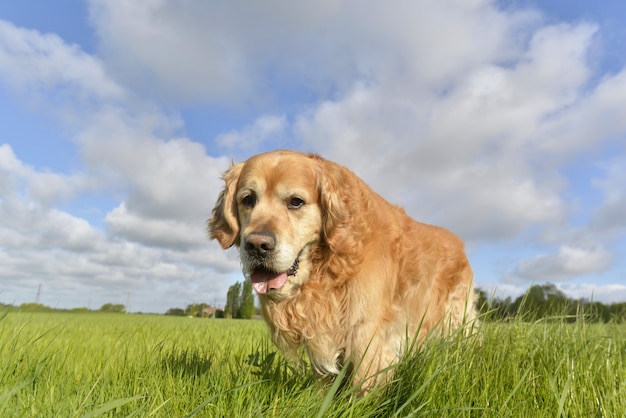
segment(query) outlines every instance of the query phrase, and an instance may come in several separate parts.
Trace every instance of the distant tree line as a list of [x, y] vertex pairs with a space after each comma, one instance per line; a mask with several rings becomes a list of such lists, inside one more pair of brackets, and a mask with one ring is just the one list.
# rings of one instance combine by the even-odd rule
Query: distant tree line
[[626, 323], [626, 302], [616, 303], [607, 305], [600, 302], [583, 299], [573, 299], [569, 298], [553, 284], [547, 283], [542, 285], [533, 285], [525, 293], [514, 300], [509, 297], [505, 299], [491, 298], [485, 291], [478, 289], [478, 300], [477, 305], [482, 319], [486, 321], [501, 320], [508, 320], [514, 318], [530, 321], [547, 318], [562, 320], [569, 322], [584, 320], [590, 322], [607, 322]]
[[[482, 321], [488, 321], [509, 320], [514, 318], [518, 320], [531, 321], [547, 318], [574, 322], [582, 319], [589, 322], [620, 323], [626, 323], [626, 302], [609, 304], [585, 299], [575, 299], [569, 298], [553, 284], [547, 283], [542, 285], [533, 285], [525, 293], [513, 300], [510, 296], [504, 299], [493, 297], [483, 290], [477, 288], [478, 298], [477, 305]], [[249, 319], [260, 312], [254, 304], [254, 295], [250, 281], [246, 280], [242, 283], [238, 282], [229, 287], [227, 294], [227, 302], [224, 309], [217, 309], [205, 303], [191, 304], [184, 309], [176, 308], [170, 308], [165, 315], [223, 318], [236, 318]], [[69, 310], [57, 309], [38, 303], [24, 303], [18, 306], [0, 303], [0, 310], [49, 311], [93, 312], [86, 307], [76, 308]], [[99, 312], [120, 313], [126, 313], [126, 306], [121, 304], [106, 303], [100, 307]]]
[[208, 304], [204, 303], [199, 303], [195, 304], [189, 304], [185, 309], [179, 308], [170, 308], [164, 315], [179, 316], [200, 317], [219, 318], [223, 318], [224, 316], [223, 310], [212, 307]]
[[[0, 303], [0, 309], [18, 309], [24, 311], [53, 311], [76, 312], [93, 312], [86, 307], [82, 307], [70, 309], [57, 309], [40, 303], [30, 302], [28, 303], [23, 303], [18, 306], [12, 306], [14, 305]], [[97, 312], [122, 313], [126, 313], [126, 308], [124, 304], [118, 304], [106, 303], [99, 308]]]
[[205, 303], [195, 304], [188, 305], [186, 309], [176, 308], [169, 308], [165, 315], [182, 316], [203, 317], [226, 318], [251, 319], [255, 314], [257, 309], [254, 304], [254, 296], [251, 282], [247, 280], [242, 283], [237, 282], [228, 288], [225, 309], [217, 309]]
[[100, 312], [119, 313], [125, 313], [126, 309], [125, 305], [121, 304], [117, 304], [107, 303], [103, 305], [102, 305], [100, 309], [99, 310]]

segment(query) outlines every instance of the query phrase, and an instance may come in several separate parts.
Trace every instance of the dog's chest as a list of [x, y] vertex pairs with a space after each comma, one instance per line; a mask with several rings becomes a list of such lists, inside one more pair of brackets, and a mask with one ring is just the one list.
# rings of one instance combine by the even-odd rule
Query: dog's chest
[[333, 340], [332, 336], [318, 336], [318, 338], [313, 338], [305, 341], [304, 345], [305, 345], [311, 363], [316, 372], [322, 375], [334, 374], [338, 374], [343, 362], [344, 349]]

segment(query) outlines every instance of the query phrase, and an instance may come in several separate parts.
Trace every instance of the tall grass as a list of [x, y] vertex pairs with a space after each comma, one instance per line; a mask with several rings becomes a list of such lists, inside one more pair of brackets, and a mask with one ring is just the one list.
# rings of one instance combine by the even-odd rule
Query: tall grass
[[115, 416], [162, 417], [363, 417], [412, 416], [493, 417], [520, 416], [617, 417], [626, 411], [626, 331], [625, 325], [569, 324], [562, 321], [485, 323], [477, 336], [430, 343], [397, 367], [392, 382], [362, 398], [348, 385], [341, 385], [342, 376], [333, 383], [313, 379], [308, 367], [291, 363], [275, 352], [262, 321], [208, 320], [158, 316], [109, 314], [27, 313], [13, 312], [0, 317], [0, 416], [73, 417]]

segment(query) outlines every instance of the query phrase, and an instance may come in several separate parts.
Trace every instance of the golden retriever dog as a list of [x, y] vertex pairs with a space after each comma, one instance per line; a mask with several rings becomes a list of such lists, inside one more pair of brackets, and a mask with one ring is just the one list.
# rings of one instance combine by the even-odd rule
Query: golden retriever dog
[[385, 377], [388, 366], [394, 364], [413, 341], [421, 342], [429, 332], [448, 333], [475, 319], [473, 276], [462, 241], [445, 229], [417, 222], [409, 217], [404, 210], [387, 202], [347, 168], [314, 155], [285, 150], [280, 150], [254, 156], [244, 162], [234, 165], [222, 175], [225, 183], [208, 224], [210, 237], [218, 240], [222, 248], [238, 247], [244, 274], [259, 296], [264, 317], [276, 345], [286, 354], [298, 358], [298, 347], [304, 347], [316, 372], [322, 375], [336, 374], [351, 360], [353, 381], [366, 391]]

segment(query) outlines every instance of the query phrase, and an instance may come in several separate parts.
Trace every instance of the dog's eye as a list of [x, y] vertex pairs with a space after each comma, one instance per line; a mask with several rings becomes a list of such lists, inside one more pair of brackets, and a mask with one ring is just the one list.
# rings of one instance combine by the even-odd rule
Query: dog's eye
[[301, 198], [295, 197], [293, 198], [291, 198], [288, 203], [288, 208], [291, 209], [298, 209], [302, 207], [305, 203]]
[[244, 207], [251, 208], [255, 206], [256, 202], [256, 197], [254, 194], [250, 194], [245, 196], [244, 196], [241, 202]]

